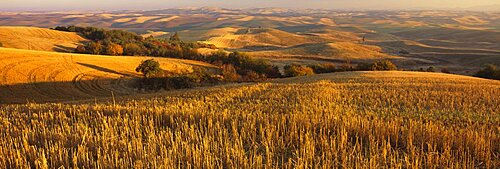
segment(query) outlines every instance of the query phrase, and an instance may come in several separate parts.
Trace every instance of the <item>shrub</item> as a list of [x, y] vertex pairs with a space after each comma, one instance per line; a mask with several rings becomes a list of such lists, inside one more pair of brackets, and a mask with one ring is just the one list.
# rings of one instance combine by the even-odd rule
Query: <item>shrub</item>
[[263, 74], [259, 74], [256, 72], [251, 70], [246, 73], [246, 74], [242, 79], [244, 80], [242, 81], [249, 82], [255, 82], [264, 81], [268, 78]]
[[451, 72], [446, 68], [442, 68], [441, 71], [442, 73], [446, 73], [450, 74]]
[[224, 78], [224, 80], [231, 82], [234, 82], [240, 80], [241, 76], [237, 73], [236, 68], [231, 64], [223, 64], [225, 65], [221, 66], [222, 72], [222, 74]]
[[282, 76], [281, 72], [280, 71], [278, 66], [270, 66], [266, 68], [266, 72], [265, 73], [266, 77], [271, 78], [281, 78]]
[[388, 60], [382, 60], [369, 64], [359, 64], [357, 69], [359, 70], [366, 71], [384, 71], [397, 70], [397, 66], [390, 61]]
[[312, 65], [308, 66], [310, 67], [315, 71], [313, 72], [317, 74], [326, 73], [330, 73], [338, 71], [339, 70], [337, 70], [335, 65], [331, 63], [323, 63], [325, 64], [320, 64]]
[[0, 42], [0, 47], [3, 47], [3, 43]]
[[278, 67], [273, 65], [267, 61], [262, 59], [256, 59], [251, 57], [244, 53], [236, 52], [230, 53], [229, 55], [223, 51], [219, 51], [209, 55], [204, 58], [204, 60], [218, 66], [229, 64], [233, 65], [237, 73], [242, 76], [246, 76], [250, 72], [255, 72], [261, 77], [265, 76], [266, 77], [274, 78], [278, 78], [282, 76], [280, 72]]
[[195, 87], [197, 82], [192, 77], [185, 75], [180, 75], [182, 76], [177, 76], [164, 78], [164, 84], [163, 88], [167, 90], [172, 89], [182, 89], [191, 88]]
[[194, 87], [201, 86], [209, 84], [214, 84], [219, 82], [223, 79], [218, 75], [213, 75], [209, 73], [203, 68], [194, 68], [193, 72], [189, 73], [181, 74], [164, 73], [160, 74], [160, 72], [167, 72], [165, 71], [161, 71], [157, 74], [148, 78], [144, 78], [139, 81], [135, 86], [142, 89], [153, 90], [158, 90], [163, 89], [167, 90], [178, 89], [192, 88]]
[[75, 50], [76, 53], [87, 53], [87, 51], [85, 47], [85, 46], [80, 44], [80, 46], [79, 44]]
[[480, 70], [473, 76], [477, 77], [491, 79], [500, 80], [500, 70], [497, 66], [490, 64], [489, 63], [486, 67], [481, 70]]
[[123, 54], [124, 50], [122, 46], [118, 44], [112, 43], [111, 43], [106, 46], [106, 53], [107, 55], [118, 56]]
[[181, 41], [179, 36], [178, 33], [179, 32], [175, 32], [171, 37], [170, 35], [170, 41]]
[[284, 67], [285, 71], [285, 76], [289, 77], [304, 76], [313, 75], [314, 73], [313, 69], [309, 67], [302, 65], [288, 65]]
[[432, 67], [429, 67], [425, 70], [428, 72], [435, 72], [435, 68], [431, 66]]
[[101, 54], [102, 50], [102, 44], [99, 42], [89, 42], [85, 48], [87, 52], [86, 53], [98, 55], [99, 54]]
[[155, 59], [150, 59], [148, 60], [142, 61], [142, 62], [136, 69], [137, 72], [141, 72], [144, 76], [146, 78], [150, 78], [157, 74], [157, 73], [162, 71], [162, 69], [160, 67], [160, 63], [154, 60]]
[[206, 69], [198, 67], [194, 67], [192, 72], [188, 74], [184, 74], [193, 80], [193, 82], [195, 82], [199, 84], [202, 83], [213, 83], [217, 81], [210, 73], [206, 71]]
[[143, 53], [142, 47], [137, 44], [133, 43], [128, 43], [124, 45], [123, 50], [124, 54], [126, 55], [133, 56], [142, 55]]

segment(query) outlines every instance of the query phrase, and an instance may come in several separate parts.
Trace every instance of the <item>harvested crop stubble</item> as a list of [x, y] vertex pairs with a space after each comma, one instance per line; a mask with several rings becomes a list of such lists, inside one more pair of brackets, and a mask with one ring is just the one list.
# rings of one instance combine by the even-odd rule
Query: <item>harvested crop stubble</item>
[[461, 76], [432, 73], [404, 72], [348, 72], [278, 80], [269, 83], [190, 90], [179, 94], [136, 100], [123, 100], [116, 105], [101, 103], [71, 105], [65, 104], [33, 104], [4, 106], [0, 108], [0, 157], [0, 168], [41, 167], [129, 168], [177, 168], [181, 167], [270, 168], [276, 167], [369, 168], [498, 168], [500, 164], [500, 115], [500, 82]]

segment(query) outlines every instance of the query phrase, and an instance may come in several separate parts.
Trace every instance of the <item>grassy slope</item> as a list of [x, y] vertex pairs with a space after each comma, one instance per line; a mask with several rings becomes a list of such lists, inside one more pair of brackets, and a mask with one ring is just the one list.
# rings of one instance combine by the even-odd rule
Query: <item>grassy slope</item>
[[226, 48], [240, 48], [256, 46], [277, 46], [282, 47], [298, 45], [300, 44], [318, 42], [314, 39], [274, 29], [262, 29], [254, 28], [252, 29], [240, 29], [236, 31], [228, 31], [228, 33], [217, 37], [210, 38], [207, 42], [214, 44], [219, 47]]
[[451, 168], [495, 168], [500, 166], [498, 158], [500, 135], [498, 111], [500, 103], [500, 82], [463, 76], [434, 73], [406, 72], [347, 72], [277, 80], [269, 83], [257, 84], [244, 84], [171, 93], [164, 96], [153, 95], [148, 99], [132, 99], [120, 102], [115, 106], [102, 103], [77, 105], [53, 104], [34, 104], [0, 107], [0, 136], [1, 150], [0, 167], [18, 168], [22, 166], [76, 166], [88, 168], [125, 167], [179, 168], [190, 166], [197, 168], [215, 166], [233, 168], [255, 168], [261, 166], [275, 167], [376, 168]]
[[396, 58], [383, 53], [379, 47], [375, 46], [360, 44], [356, 41], [360, 38], [353, 34], [337, 31], [326, 31], [318, 30], [314, 33], [304, 34], [296, 34], [274, 29], [260, 29], [254, 28], [252, 29], [241, 29], [233, 30], [222, 29], [213, 32], [213, 37], [208, 39], [207, 42], [214, 44], [218, 47], [236, 49], [242, 49], [250, 53], [255, 56], [262, 57], [276, 58], [283, 57], [323, 57], [337, 59], [367, 59]]
[[[117, 95], [123, 95], [135, 93], [135, 91], [129, 87], [129, 78], [141, 76], [134, 70], [142, 61], [149, 58], [143, 57], [107, 56], [90, 55], [36, 51], [4, 48], [0, 48], [0, 88], [2, 95], [0, 95], [0, 102], [13, 103], [26, 102], [27, 99], [35, 102], [58, 101], [73, 100], [106, 96], [110, 96], [112, 90]], [[171, 71], [191, 71], [192, 66], [210, 66], [209, 64], [193, 61], [176, 59], [158, 58], [154, 58], [160, 62], [163, 69]]]
[[86, 40], [75, 33], [57, 31], [53, 30], [44, 28], [28, 27], [14, 27], [0, 26], [0, 43], [2, 43], [4, 47], [10, 48], [25, 49], [47, 51], [71, 51], [76, 48], [77, 44]]

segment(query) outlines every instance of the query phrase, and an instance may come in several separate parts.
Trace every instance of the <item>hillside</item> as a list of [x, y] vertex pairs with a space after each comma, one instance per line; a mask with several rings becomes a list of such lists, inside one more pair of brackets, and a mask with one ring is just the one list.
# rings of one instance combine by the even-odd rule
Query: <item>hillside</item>
[[394, 56], [383, 53], [381, 48], [377, 46], [359, 44], [348, 42], [336, 42], [334, 43], [315, 43], [305, 44], [274, 50], [251, 52], [250, 53], [257, 56], [280, 57], [294, 57], [292, 56], [301, 57], [308, 57], [314, 56], [341, 60], [348, 59], [355, 60], [376, 59], [399, 58]]
[[[134, 70], [143, 60], [149, 59], [145, 57], [107, 56], [89, 55], [36, 51], [4, 48], [0, 48], [0, 94], [0, 103], [25, 103], [26, 101], [43, 102], [69, 101], [73, 100], [90, 99], [102, 97], [109, 97], [112, 93], [117, 96], [133, 94], [139, 92], [132, 89], [130, 78], [142, 76]], [[200, 62], [176, 59], [156, 58], [161, 64], [162, 69], [175, 72], [190, 71], [193, 66], [197, 66], [210, 67], [210, 65]]]
[[0, 131], [5, 131], [0, 134], [0, 168], [21, 168], [29, 166], [96, 168], [190, 168], [231, 167], [238, 168], [257, 168], [267, 166], [271, 168], [357, 168], [452, 168], [458, 166], [465, 168], [499, 168], [500, 161], [497, 157], [500, 151], [499, 136], [500, 82], [470, 77], [437, 73], [403, 72], [346, 72], [276, 80], [271, 82], [254, 84], [241, 84], [151, 95], [145, 98], [129, 97], [115, 104], [103, 102], [83, 104], [35, 104], [0, 106]]
[[236, 31], [231, 30], [226, 32], [226, 34], [222, 34], [223, 30], [219, 35], [219, 31], [215, 31], [213, 35], [216, 36], [211, 38], [207, 40], [207, 42], [215, 45], [222, 48], [247, 48], [270, 47], [284, 47], [297, 45], [307, 43], [320, 42], [320, 39], [314, 39], [306, 36], [302, 36], [275, 29], [255, 28], [251, 28], [243, 29], [243, 28]]
[[0, 41], [3, 45], [3, 47], [10, 48], [24, 49], [45, 51], [49, 51], [68, 52], [73, 51], [80, 42], [85, 41], [85, 39], [74, 33], [58, 31], [45, 28], [27, 27], [20, 27], [0, 26]]
[[398, 58], [384, 53], [382, 49], [376, 46], [363, 44], [359, 42], [360, 38], [356, 34], [347, 32], [325, 29], [314, 29], [307, 33], [292, 33], [276, 29], [264, 28], [242, 28], [238, 29], [232, 28], [223, 28], [206, 32], [203, 36], [209, 37], [206, 42], [214, 44], [218, 47], [227, 48], [230, 50], [238, 50], [247, 52], [257, 57], [264, 57], [275, 60], [284, 57], [299, 57], [305, 60], [318, 60], [325, 59], [343, 60], [347, 59], [356, 60], [377, 59]]

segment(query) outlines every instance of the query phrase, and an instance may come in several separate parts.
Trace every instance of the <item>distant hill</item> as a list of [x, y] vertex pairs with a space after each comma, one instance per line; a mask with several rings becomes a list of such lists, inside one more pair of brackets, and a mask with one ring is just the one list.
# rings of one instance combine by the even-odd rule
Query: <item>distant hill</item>
[[477, 11], [483, 11], [496, 12], [500, 12], [500, 4], [492, 4], [494, 5], [490, 5], [476, 6], [468, 8], [466, 8], [466, 10]]
[[214, 44], [218, 47], [227, 48], [246, 48], [267, 47], [271, 46], [280, 47], [284, 47], [297, 45], [307, 43], [321, 42], [321, 39], [314, 39], [306, 36], [302, 36], [279, 30], [274, 29], [254, 28], [249, 28], [245, 29], [243, 28], [232, 32], [228, 32], [219, 36], [208, 39], [207, 42]]
[[334, 43], [312, 43], [294, 46], [286, 48], [275, 50], [262, 51], [250, 52], [253, 54], [258, 56], [279, 57], [283, 56], [288, 57], [312, 56], [326, 58], [341, 60], [349, 59], [350, 60], [378, 59], [399, 58], [394, 56], [383, 53], [381, 48], [377, 46], [367, 45], [358, 44], [349, 42], [336, 42]]
[[0, 26], [0, 43], [2, 43], [4, 47], [11, 48], [24, 49], [35, 50], [48, 51], [69, 52], [74, 50], [79, 43], [80, 43], [86, 40], [75, 33], [58, 31], [45, 28], [27, 27], [20, 27]]

